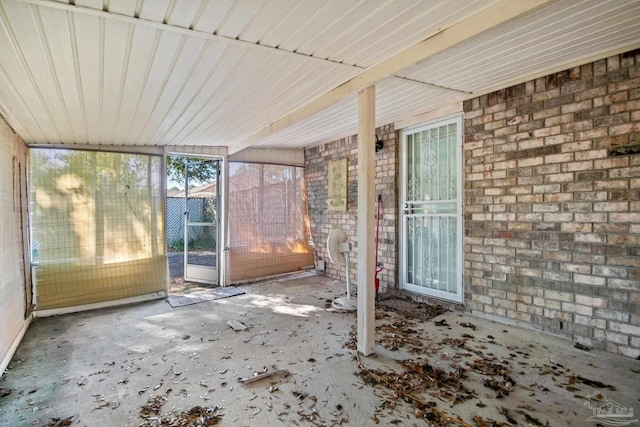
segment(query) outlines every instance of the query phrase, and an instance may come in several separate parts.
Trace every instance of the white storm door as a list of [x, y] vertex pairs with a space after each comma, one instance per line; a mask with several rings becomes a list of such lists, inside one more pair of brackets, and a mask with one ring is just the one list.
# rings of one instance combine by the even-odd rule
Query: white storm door
[[402, 132], [401, 187], [401, 276], [401, 288], [427, 296], [459, 303], [463, 302], [462, 281], [462, 222], [461, 125], [462, 117], [455, 118]]
[[[213, 159], [188, 161], [185, 165], [185, 196], [184, 261], [184, 277], [185, 281], [197, 282], [216, 285], [218, 281], [218, 267], [219, 259], [218, 252], [219, 230], [218, 226], [220, 161]], [[199, 185], [190, 189], [190, 169], [198, 167], [200, 163], [208, 164], [206, 176], [200, 176]]]

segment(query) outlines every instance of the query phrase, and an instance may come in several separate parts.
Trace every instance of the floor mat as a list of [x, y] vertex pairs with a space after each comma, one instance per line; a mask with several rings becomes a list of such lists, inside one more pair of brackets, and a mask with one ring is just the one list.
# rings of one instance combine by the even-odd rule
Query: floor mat
[[246, 292], [235, 287], [221, 287], [217, 288], [209, 289], [202, 291], [198, 291], [183, 295], [177, 295], [167, 297], [167, 302], [174, 308], [195, 304], [197, 303], [235, 296], [247, 293]]

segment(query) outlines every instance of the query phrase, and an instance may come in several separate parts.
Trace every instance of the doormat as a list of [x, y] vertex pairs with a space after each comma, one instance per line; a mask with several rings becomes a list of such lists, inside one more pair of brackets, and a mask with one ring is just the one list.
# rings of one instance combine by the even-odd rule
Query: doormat
[[197, 291], [189, 294], [170, 296], [166, 299], [173, 309], [174, 308], [195, 304], [202, 302], [231, 297], [239, 295], [245, 294], [246, 292], [235, 287], [220, 287], [218, 288], [208, 289], [204, 291]]

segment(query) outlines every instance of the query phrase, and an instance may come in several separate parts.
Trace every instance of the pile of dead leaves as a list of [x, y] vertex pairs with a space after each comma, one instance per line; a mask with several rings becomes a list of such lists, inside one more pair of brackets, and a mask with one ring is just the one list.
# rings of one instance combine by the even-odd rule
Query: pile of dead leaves
[[471, 366], [473, 370], [487, 376], [492, 376], [483, 380], [484, 386], [492, 389], [496, 391], [496, 397], [499, 398], [509, 395], [515, 385], [515, 381], [509, 374], [511, 370], [508, 366], [500, 363], [495, 363], [485, 359], [476, 358], [473, 362]]
[[216, 425], [221, 421], [222, 417], [221, 409], [217, 407], [209, 407], [195, 406], [187, 410], [181, 411], [171, 411], [159, 417], [148, 417], [139, 427], [178, 426], [201, 427]]
[[406, 360], [399, 363], [403, 368], [401, 372], [389, 371], [378, 369], [367, 369], [360, 363], [360, 369], [357, 375], [366, 383], [373, 386], [382, 385], [390, 389], [393, 394], [414, 405], [418, 415], [423, 419], [428, 412], [439, 412], [434, 410], [427, 411], [436, 405], [432, 402], [426, 402], [417, 396], [427, 392], [432, 396], [436, 397], [453, 405], [474, 397], [474, 393], [466, 388], [463, 383], [465, 371], [461, 368], [448, 372], [443, 369], [430, 365], [427, 360]]
[[423, 349], [423, 343], [419, 331], [415, 328], [417, 322], [403, 319], [397, 319], [387, 323], [381, 323], [377, 328], [379, 333], [376, 341], [387, 349], [395, 352], [401, 348], [408, 348], [408, 351], [413, 354], [421, 354]]
[[140, 415], [144, 421], [138, 427], [184, 426], [195, 427], [203, 427], [216, 425], [221, 421], [222, 417], [221, 408], [215, 407], [209, 407], [195, 406], [187, 410], [173, 410], [161, 415], [160, 415], [163, 405], [167, 402], [167, 397], [163, 395], [153, 397], [148, 400], [146, 404], [141, 407]]
[[[418, 325], [418, 321], [411, 319], [407, 319], [401, 316], [387, 314], [382, 309], [376, 309], [376, 316], [377, 320], [381, 320], [376, 327], [376, 343], [391, 351], [397, 351], [401, 349], [406, 349], [409, 353], [417, 355], [425, 353], [425, 347], [421, 335], [421, 331], [417, 329]], [[351, 330], [349, 340], [344, 344], [348, 349], [355, 350], [357, 347], [357, 332], [355, 324]]]
[[59, 418], [57, 417], [51, 418], [50, 422], [44, 425], [44, 427], [67, 427], [72, 425], [74, 421], [75, 416], [70, 416], [72, 417], [63, 418]]
[[390, 296], [388, 297], [382, 298], [376, 303], [377, 307], [393, 311], [401, 315], [410, 319], [415, 319], [421, 321], [425, 321], [442, 314], [448, 310], [439, 305], [435, 305], [413, 301], [403, 298], [395, 296]]
[[148, 418], [152, 416], [160, 414], [162, 407], [167, 400], [167, 396], [161, 395], [163, 396], [156, 396], [149, 399], [146, 404], [142, 406], [140, 412], [140, 416], [144, 418]]

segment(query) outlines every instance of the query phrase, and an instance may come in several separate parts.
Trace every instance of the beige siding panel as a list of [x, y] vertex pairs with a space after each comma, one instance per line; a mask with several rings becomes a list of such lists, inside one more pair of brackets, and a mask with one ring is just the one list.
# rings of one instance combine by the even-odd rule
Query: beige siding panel
[[4, 120], [0, 117], [0, 214], [2, 218], [0, 222], [0, 267], [0, 311], [2, 315], [0, 331], [0, 375], [6, 366], [18, 342], [25, 323], [25, 280], [22, 267], [23, 253], [20, 217], [22, 210], [19, 204], [19, 190], [16, 186], [14, 171], [19, 163], [26, 164], [25, 148], [18, 149], [17, 144], [21, 144]]

